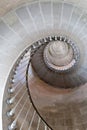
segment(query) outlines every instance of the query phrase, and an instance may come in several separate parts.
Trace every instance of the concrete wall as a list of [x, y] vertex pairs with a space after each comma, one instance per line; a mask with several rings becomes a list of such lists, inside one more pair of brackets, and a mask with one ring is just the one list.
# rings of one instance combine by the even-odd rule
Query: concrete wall
[[[26, 33], [26, 30], [22, 24], [22, 28], [23, 27], [21, 31], [19, 26], [18, 26], [19, 28], [16, 27], [16, 23], [13, 13], [12, 16], [6, 13], [16, 8], [18, 7], [16, 6], [21, 6], [22, 4], [26, 4], [26, 3], [31, 1], [29, 0], [0, 0], [0, 17], [1, 15], [0, 24], [0, 34], [3, 34], [1, 35], [0, 36], [0, 130], [2, 130], [2, 104], [4, 91], [7, 78], [12, 67], [17, 58], [24, 49], [25, 48], [31, 44], [35, 41], [42, 37], [46, 35], [46, 34], [45, 30], [43, 34], [41, 34], [39, 30], [38, 34], [37, 31], [33, 30], [28, 34], [25, 35], [25, 33], [23, 34], [24, 30]], [[85, 8], [86, 10], [87, 4], [87, 0], [64, 0], [67, 2], [73, 3]], [[6, 22], [6, 28], [2, 22], [2, 20], [3, 18], [5, 23]], [[14, 25], [14, 28], [16, 29], [14, 29], [10, 27]], [[17, 34], [17, 29], [20, 30]], [[9, 25], [8, 27], [7, 23], [9, 23]], [[23, 38], [21, 37], [24, 36]], [[8, 18], [9, 16], [9, 20]], [[9, 34], [8, 32], [9, 30]]]

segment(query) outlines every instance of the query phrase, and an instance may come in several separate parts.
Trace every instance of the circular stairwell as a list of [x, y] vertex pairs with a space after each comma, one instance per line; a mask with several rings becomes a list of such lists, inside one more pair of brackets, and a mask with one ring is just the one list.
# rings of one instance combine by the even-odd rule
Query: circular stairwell
[[[2, 64], [5, 63], [8, 65], [7, 70], [9, 69], [9, 73], [8, 74], [6, 70], [4, 74], [8, 77], [4, 92], [3, 99], [2, 116], [2, 120], [3, 129], [6, 130], [59, 130], [87, 130], [87, 98], [86, 94], [87, 88], [87, 54], [86, 49], [87, 33], [86, 35], [87, 29], [87, 21], [86, 10], [75, 3], [67, 1], [58, 0], [58, 1], [49, 0], [49, 1], [44, 0], [42, 1], [25, 2], [16, 8], [11, 10], [0, 18], [0, 37], [1, 47], [4, 52], [1, 60]], [[64, 66], [61, 74], [60, 72], [60, 68], [56, 68], [57, 72], [54, 71], [53, 65], [51, 69], [44, 61], [44, 57], [40, 55], [42, 55], [44, 51], [44, 47], [51, 43], [48, 41], [52, 42], [51, 36], [60, 36], [60, 41], [62, 36], [63, 36], [72, 40], [79, 51], [78, 53], [79, 55], [78, 62], [75, 69], [69, 70], [73, 67], [68, 67], [69, 72], [66, 72]], [[58, 59], [57, 65], [59, 65], [59, 61]], [[75, 51], [73, 52], [78, 51], [74, 47]], [[70, 63], [72, 56], [69, 61]], [[10, 64], [11, 65], [10, 69], [9, 68]], [[56, 87], [54, 87], [56, 83]]]

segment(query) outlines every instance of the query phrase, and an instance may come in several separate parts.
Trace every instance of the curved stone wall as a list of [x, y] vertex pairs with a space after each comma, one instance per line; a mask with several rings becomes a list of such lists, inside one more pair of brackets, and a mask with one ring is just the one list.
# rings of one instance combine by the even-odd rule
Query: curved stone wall
[[[1, 85], [0, 92], [0, 119], [0, 130], [2, 130], [2, 110], [3, 96], [7, 79], [8, 75], [17, 58], [24, 49], [31, 44], [39, 39], [49, 35], [56, 34], [57, 34], [57, 28], [56, 30], [58, 15], [55, 14], [57, 8], [55, 8], [54, 13], [54, 18], [53, 20], [53, 16], [51, 14], [51, 3], [50, 5], [48, 1], [47, 7], [47, 11], [43, 9], [44, 4], [41, 6], [42, 10], [39, 9], [37, 3], [31, 6], [29, 6], [29, 12], [28, 9], [25, 9], [25, 6], [29, 4], [30, 1], [28, 0], [14, 0], [14, 2], [10, 0], [9, 1], [5, 0], [4, 0], [0, 2], [0, 44], [0, 74], [1, 72], [0, 79], [0, 87]], [[87, 8], [87, 4], [86, 0], [82, 1], [83, 0], [65, 0], [65, 2], [74, 3], [74, 4], [82, 7], [85, 9]], [[86, 39], [86, 35], [85, 35], [87, 31], [85, 28], [84, 31], [80, 32], [79, 33], [79, 37], [82, 37], [82, 40], [84, 44], [84, 48], [82, 45], [81, 48], [83, 49], [83, 53], [85, 49], [86, 51], [85, 44]], [[79, 25], [81, 26], [87, 22], [87, 17], [85, 14], [82, 19], [83, 19], [83, 23]], [[83, 10], [77, 11], [80, 9], [77, 9], [75, 13], [77, 12], [79, 17], [82, 11]], [[63, 22], [60, 26], [64, 27], [65, 28], [67, 23], [66, 22], [65, 26]], [[74, 33], [74, 37], [77, 42], [79, 42], [78, 38], [77, 38]], [[52, 27], [52, 23], [49, 22], [55, 22], [54, 26], [54, 30]], [[68, 13], [68, 14], [63, 10], [65, 16], [66, 15], [70, 15], [69, 12]], [[76, 33], [76, 30], [73, 30], [77, 35], [78, 31], [78, 28]], [[37, 7], [37, 13], [38, 15], [35, 14], [36, 10], [35, 10]], [[71, 29], [72, 31], [72, 29], [73, 23], [69, 29]], [[61, 12], [61, 14], [61, 19], [63, 16]], [[72, 9], [74, 9], [72, 5], [71, 4]], [[79, 26], [75, 25], [76, 27], [77, 28]], [[43, 1], [41, 0], [40, 2], [43, 2], [44, 0]], [[67, 12], [68, 10], [68, 8], [67, 7]], [[40, 13], [40, 14], [38, 13], [39, 11]], [[70, 14], [72, 11], [71, 9], [71, 11]], [[71, 17], [66, 17], [69, 18]], [[54, 20], [55, 19], [56, 17], [56, 20]], [[79, 18], [78, 21], [79, 23]], [[80, 28], [79, 31], [81, 30]], [[62, 11], [62, 7], [61, 10]], [[84, 42], [83, 40], [84, 38]]]

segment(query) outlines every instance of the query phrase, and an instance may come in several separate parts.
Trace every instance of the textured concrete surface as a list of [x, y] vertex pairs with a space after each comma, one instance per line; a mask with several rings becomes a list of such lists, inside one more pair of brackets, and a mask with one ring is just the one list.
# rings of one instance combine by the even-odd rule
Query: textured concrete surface
[[[25, 17], [25, 14], [21, 15], [21, 9], [18, 10], [17, 14], [15, 14], [15, 11], [10, 11], [20, 6], [20, 8], [22, 4], [27, 4], [25, 3], [30, 2], [30, 0], [0, 0], [0, 17], [1, 15], [0, 22], [0, 130], [2, 130], [2, 109], [3, 97], [6, 81], [9, 73], [13, 65], [17, 58], [24, 49], [27, 46], [40, 38], [52, 33], [54, 34], [54, 30], [49, 29], [52, 27], [51, 24], [48, 26], [49, 21], [51, 20], [51, 16], [50, 9], [47, 11], [49, 12], [47, 15], [44, 9], [43, 10], [44, 18], [41, 16], [43, 16], [42, 13], [40, 15], [36, 15], [36, 18], [35, 15], [33, 12], [35, 12], [35, 7], [32, 8], [32, 6], [30, 9], [32, 16], [29, 16], [31, 17], [27, 19], [27, 13]], [[86, 10], [87, 6], [87, 0], [65, 0], [65, 1], [73, 3], [85, 8]], [[83, 20], [85, 24], [87, 21], [86, 17], [85, 15]], [[86, 29], [80, 36], [81, 36], [87, 33]], [[57, 31], [55, 28], [55, 33], [57, 33]], [[77, 32], [81, 31], [79, 30], [77, 29]], [[56, 14], [54, 17], [56, 18]], [[55, 26], [53, 27], [56, 27], [56, 23]], [[41, 0], [40, 0], [41, 2], [43, 1]], [[37, 12], [40, 10], [36, 9], [38, 10]], [[42, 19], [43, 21], [43, 22], [41, 21]], [[64, 28], [66, 26], [65, 24]], [[83, 47], [84, 49], [86, 48], [84, 47]], [[80, 95], [76, 96], [77, 97]], [[36, 4], [35, 6], [37, 6]], [[26, 10], [25, 8], [24, 10]], [[29, 20], [30, 18], [30, 22]], [[56, 22], [55, 20], [54, 22]], [[82, 26], [81, 24], [80, 26]], [[32, 29], [31, 27], [32, 25]], [[86, 64], [85, 62], [84, 64]], [[11, 13], [8, 13], [9, 12]], [[75, 32], [76, 34], [76, 31]]]
[[82, 85], [82, 89], [77, 89], [77, 91], [71, 90], [62, 89], [54, 88], [50, 85], [49, 85], [38, 78], [37, 74], [32, 70], [32, 67], [30, 67], [29, 76], [29, 88], [31, 95], [31, 97], [36, 107], [40, 114], [51, 127], [54, 130], [59, 130], [57, 129], [64, 130], [77, 130], [75, 129], [82, 130], [86, 130], [87, 128], [87, 114], [86, 110], [87, 106], [87, 101], [86, 90], [87, 92], [86, 83], [84, 87]]

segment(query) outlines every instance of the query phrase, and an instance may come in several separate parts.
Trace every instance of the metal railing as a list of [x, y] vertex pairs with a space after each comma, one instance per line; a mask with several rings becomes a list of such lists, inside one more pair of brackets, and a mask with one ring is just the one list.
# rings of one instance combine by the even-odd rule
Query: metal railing
[[30, 129], [39, 130], [43, 129], [46, 130], [52, 130], [52, 129], [43, 118], [39, 113], [34, 104], [31, 97], [29, 89], [28, 80], [28, 73], [29, 67], [31, 60], [32, 56], [31, 52], [32, 46], [33, 48], [37, 48], [41, 45], [40, 40], [37, 44], [37, 42], [26, 49], [20, 56], [16, 62], [14, 66], [11, 71], [11, 76], [7, 79], [10, 81], [8, 87], [7, 91], [8, 93], [8, 97], [6, 101], [8, 109], [7, 109], [8, 111], [6, 112], [7, 116], [7, 120], [9, 120], [9, 124], [7, 124], [7, 129], [10, 130], [32, 130]]

